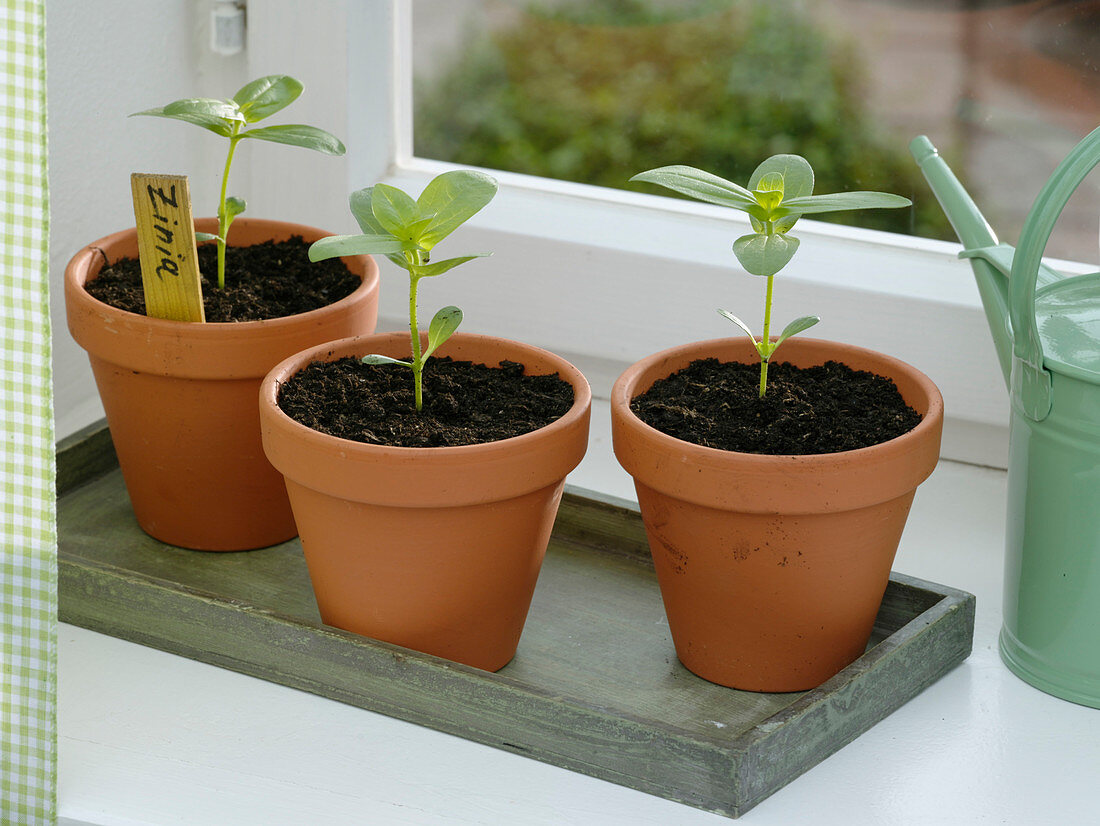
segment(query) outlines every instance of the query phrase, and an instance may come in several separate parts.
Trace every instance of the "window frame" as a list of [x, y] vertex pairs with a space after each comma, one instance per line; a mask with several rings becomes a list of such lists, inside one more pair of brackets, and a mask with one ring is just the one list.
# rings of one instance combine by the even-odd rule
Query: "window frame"
[[[500, 194], [449, 244], [448, 255], [491, 250], [493, 255], [421, 288], [424, 311], [451, 303], [464, 307], [466, 329], [521, 339], [556, 351], [577, 363], [590, 379], [596, 398], [605, 398], [615, 377], [625, 366], [651, 352], [687, 341], [742, 335], [713, 310], [721, 305], [759, 328], [764, 282], [741, 271], [731, 251], [732, 240], [748, 231], [748, 219], [733, 210], [666, 197], [490, 170], [500, 183]], [[1008, 406], [1002, 377], [969, 265], [956, 259], [961, 245], [802, 219], [799, 224], [800, 252], [776, 281], [774, 315], [777, 325], [799, 315], [818, 314], [823, 322], [809, 334], [880, 350], [905, 360], [930, 375], [944, 394], [947, 412], [943, 456], [1002, 468], [1006, 463]], [[317, 78], [325, 93], [313, 101], [331, 124], [333, 108], [342, 112], [349, 153], [342, 167], [318, 181], [299, 171], [306, 161], [281, 155], [279, 183], [253, 166], [253, 190], [280, 202], [341, 177], [347, 193], [382, 180], [416, 193], [436, 174], [455, 165], [415, 157], [412, 150], [412, 0], [334, 0], [305, 20], [292, 0], [249, 1], [249, 67], [253, 76], [292, 64], [300, 76]], [[401, 329], [408, 303], [397, 270], [384, 260], [379, 329]], [[345, 199], [313, 204], [307, 221], [343, 232], [355, 231]], [[1053, 260], [1052, 265], [1071, 273], [1090, 271], [1085, 265]]]

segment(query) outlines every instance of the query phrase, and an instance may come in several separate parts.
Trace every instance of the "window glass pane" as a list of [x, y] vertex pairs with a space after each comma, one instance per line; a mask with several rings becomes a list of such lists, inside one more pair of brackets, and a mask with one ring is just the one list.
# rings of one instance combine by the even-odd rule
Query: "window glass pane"
[[[955, 238], [907, 152], [908, 141], [926, 133], [945, 156], [1002, 238], [1014, 243], [1031, 202], [1054, 166], [1077, 141], [1100, 122], [1100, 2], [1093, 0], [542, 0], [414, 0], [414, 146], [417, 156], [614, 187], [658, 192], [626, 181], [647, 168], [676, 163], [695, 165], [743, 184], [757, 163], [774, 152], [794, 152], [808, 157], [817, 174], [816, 192], [877, 188], [913, 197], [915, 209], [840, 213], [833, 220], [932, 237]], [[1073, 198], [1047, 253], [1091, 262], [1097, 260], [1100, 176], [1094, 174]]]

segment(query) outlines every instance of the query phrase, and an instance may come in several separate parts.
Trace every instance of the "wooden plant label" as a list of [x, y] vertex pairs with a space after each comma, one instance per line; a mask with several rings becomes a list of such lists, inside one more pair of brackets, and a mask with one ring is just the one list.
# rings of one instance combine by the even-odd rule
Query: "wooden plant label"
[[132, 173], [131, 182], [138, 238], [139, 252], [147, 316], [182, 321], [205, 322], [189, 187], [187, 176]]

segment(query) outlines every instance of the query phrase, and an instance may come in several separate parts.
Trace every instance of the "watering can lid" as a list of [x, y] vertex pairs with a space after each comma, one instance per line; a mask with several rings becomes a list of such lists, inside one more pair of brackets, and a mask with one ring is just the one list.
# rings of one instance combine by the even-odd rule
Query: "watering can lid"
[[1043, 347], [1044, 363], [1051, 370], [1093, 383], [1100, 383], [1100, 272], [1064, 279], [1047, 285], [1036, 292], [1036, 318]]

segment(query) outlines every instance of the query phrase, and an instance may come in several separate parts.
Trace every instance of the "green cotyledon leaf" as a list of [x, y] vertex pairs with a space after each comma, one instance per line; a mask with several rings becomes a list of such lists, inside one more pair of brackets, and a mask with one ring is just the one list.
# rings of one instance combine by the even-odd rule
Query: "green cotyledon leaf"
[[898, 208], [911, 206], [911, 200], [897, 195], [879, 192], [856, 191], [839, 193], [807, 196], [784, 200], [783, 206], [793, 214], [801, 215], [872, 208]]
[[379, 225], [388, 233], [403, 240], [413, 241], [411, 225], [418, 221], [419, 215], [417, 203], [408, 194], [397, 188], [380, 182], [372, 188], [371, 199], [372, 212]]
[[326, 237], [312, 243], [308, 252], [310, 260], [314, 262], [342, 256], [370, 254], [387, 254], [398, 253], [416, 246], [411, 242], [406, 242], [388, 235], [346, 235]]
[[474, 170], [453, 170], [439, 175], [426, 186], [417, 200], [417, 206], [421, 216], [431, 218], [421, 230], [417, 240], [423, 248], [430, 251], [437, 244], [488, 204], [496, 195], [498, 187], [496, 181], [488, 175]]
[[448, 306], [439, 310], [431, 320], [429, 327], [427, 347], [422, 358], [426, 359], [451, 337], [461, 324], [463, 317], [461, 309], [455, 306]]
[[268, 75], [249, 82], [236, 93], [233, 97], [246, 121], [252, 123], [262, 120], [286, 107], [300, 96], [304, 87], [298, 80], [286, 75]]
[[783, 234], [753, 234], [740, 237], [734, 242], [733, 251], [744, 269], [751, 274], [761, 276], [772, 276], [781, 270], [791, 259], [799, 246], [799, 239]]
[[336, 156], [345, 154], [346, 149], [343, 143], [333, 135], [325, 130], [304, 124], [287, 124], [253, 129], [240, 133], [240, 137], [261, 140], [306, 148], [326, 154]]
[[231, 137], [235, 121], [244, 122], [236, 103], [221, 100], [200, 98], [192, 98], [178, 100], [164, 106], [133, 113], [129, 116], [153, 116], [179, 120], [197, 125], [223, 137]]
[[702, 201], [746, 211], [758, 204], [752, 192], [741, 186], [718, 176], [693, 167], [682, 165], [672, 165], [643, 172], [633, 176], [630, 181], [653, 183]]

